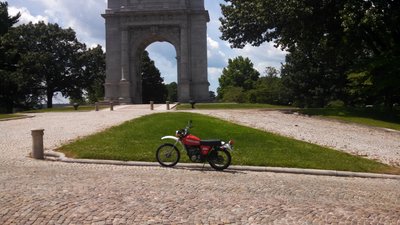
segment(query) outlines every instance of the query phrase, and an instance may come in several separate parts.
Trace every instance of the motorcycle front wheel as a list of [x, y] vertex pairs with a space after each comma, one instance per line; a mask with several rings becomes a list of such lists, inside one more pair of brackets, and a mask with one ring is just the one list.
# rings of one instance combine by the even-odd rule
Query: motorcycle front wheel
[[172, 144], [167, 143], [162, 145], [157, 149], [156, 155], [157, 161], [163, 166], [167, 167], [171, 167], [175, 166], [178, 162], [180, 158], [180, 153], [178, 149]]
[[229, 166], [231, 162], [231, 156], [229, 152], [225, 150], [219, 149], [217, 150], [213, 150], [208, 157], [208, 161], [211, 166], [212, 167], [216, 170], [221, 171], [229, 167]]

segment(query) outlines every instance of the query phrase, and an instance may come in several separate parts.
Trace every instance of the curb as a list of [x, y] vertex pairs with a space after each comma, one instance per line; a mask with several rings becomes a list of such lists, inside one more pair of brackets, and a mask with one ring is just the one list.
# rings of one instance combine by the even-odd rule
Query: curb
[[[239, 171], [266, 172], [278, 173], [297, 174], [309, 175], [322, 176], [332, 176], [341, 177], [360, 178], [383, 179], [389, 179], [400, 180], [400, 175], [377, 174], [369, 173], [349, 172], [343, 171], [325, 170], [305, 169], [291, 168], [269, 167], [245, 166], [230, 166], [228, 170]], [[104, 165], [129, 166], [146, 167], [160, 167], [159, 163], [153, 162], [142, 162], [128, 161], [106, 160], [78, 159], [67, 158], [65, 154], [53, 151], [47, 151], [43, 154], [45, 155], [45, 160], [57, 161], [61, 162], [70, 163], [91, 164]], [[177, 165], [176, 164], [175, 168], [194, 168], [196, 169], [203, 168], [202, 164], [181, 163]]]

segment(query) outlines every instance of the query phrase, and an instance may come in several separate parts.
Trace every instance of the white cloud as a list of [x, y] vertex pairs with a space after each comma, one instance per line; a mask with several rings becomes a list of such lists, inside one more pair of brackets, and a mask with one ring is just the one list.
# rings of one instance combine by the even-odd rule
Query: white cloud
[[224, 52], [220, 49], [220, 45], [218, 41], [214, 40], [210, 37], [207, 37], [207, 41], [208, 45], [207, 47], [208, 61], [208, 66], [211, 67], [225, 67], [225, 64], [226, 66], [228, 60]]
[[219, 49], [219, 43], [211, 38], [212, 37], [207, 37], [207, 39], [208, 47], [212, 49]]
[[[107, 0], [97, 0], [74, 1], [68, 0], [9, 0], [9, 6], [10, 14], [22, 13], [21, 23], [26, 23], [30, 21], [37, 22], [41, 20], [52, 23], [58, 23], [61, 27], [66, 28], [70, 27], [75, 30], [79, 40], [91, 47], [99, 44], [105, 47], [105, 32], [104, 19], [100, 15], [105, 12], [107, 5]], [[219, 17], [222, 17], [219, 3], [227, 4], [222, 0], [205, 0], [205, 4], [206, 8], [209, 12], [211, 21], [208, 24], [208, 34], [207, 38], [208, 66], [209, 80], [211, 84], [210, 90], [216, 90], [219, 84], [218, 79], [222, 72], [222, 69], [227, 66], [228, 59], [242, 56], [250, 58], [254, 64], [256, 69], [263, 73], [266, 66], [273, 66], [279, 68], [284, 59], [286, 53], [274, 48], [272, 44], [266, 43], [258, 47], [247, 46], [243, 49], [231, 49], [229, 43], [220, 39], [221, 33], [219, 30], [220, 24]], [[151, 44], [149, 53], [164, 77], [166, 84], [177, 79], [176, 53], [173, 48], [155, 47]]]
[[21, 14], [21, 18], [20, 16], [19, 20], [18, 24], [27, 24], [31, 22], [34, 23], [38, 23], [39, 21], [43, 21], [46, 23], [48, 23], [48, 17], [40, 15], [35, 15], [37, 16], [32, 15], [29, 10], [25, 7], [18, 8], [13, 6], [10, 6], [8, 9], [10, 15], [14, 16], [18, 14], [19, 13]]
[[278, 48], [275, 48], [273, 43], [263, 43], [260, 47], [256, 47], [249, 45], [246, 46], [242, 49], [234, 49], [233, 51], [235, 55], [239, 56], [248, 57], [253, 63], [255, 68], [262, 74], [267, 66], [271, 66], [280, 69], [281, 65], [285, 60], [285, 55], [288, 54], [284, 51], [282, 51]]
[[176, 52], [174, 46], [166, 42], [156, 42], [147, 47], [146, 49], [149, 53], [149, 57], [154, 61], [156, 66], [160, 71], [161, 75], [164, 79], [164, 84], [168, 84], [172, 82], [177, 82], [177, 69]]
[[223, 68], [209, 67], [208, 69], [208, 73], [210, 85], [210, 91], [212, 91], [216, 92], [216, 91], [219, 86], [219, 79], [222, 74]]
[[61, 27], [66, 28], [70, 27], [75, 30], [77, 36], [80, 41], [85, 42], [89, 46], [95, 46], [98, 44], [105, 45], [104, 35], [105, 31], [104, 20], [101, 15], [106, 10], [106, 2], [92, 0], [80, 1], [79, 4], [72, 3], [68, 0], [55, 0], [51, 1], [47, 0], [30, 0], [31, 4], [35, 4], [36, 6], [40, 6], [41, 10], [46, 16], [51, 23], [58, 23]]

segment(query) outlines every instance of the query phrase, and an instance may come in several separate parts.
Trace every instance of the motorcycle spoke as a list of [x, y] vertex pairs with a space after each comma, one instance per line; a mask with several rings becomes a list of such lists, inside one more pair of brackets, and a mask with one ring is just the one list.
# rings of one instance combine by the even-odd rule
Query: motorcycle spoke
[[173, 166], [179, 161], [180, 155], [178, 150], [174, 145], [170, 144], [165, 144], [161, 146], [158, 149], [156, 154], [157, 160], [161, 165], [169, 167]]

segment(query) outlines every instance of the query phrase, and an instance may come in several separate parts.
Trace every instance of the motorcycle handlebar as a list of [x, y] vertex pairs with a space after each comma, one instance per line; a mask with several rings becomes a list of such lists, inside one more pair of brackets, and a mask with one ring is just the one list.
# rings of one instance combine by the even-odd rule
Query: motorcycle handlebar
[[193, 127], [192, 124], [192, 120], [190, 120], [185, 128], [184, 130], [183, 128], [184, 134], [185, 137], [189, 132], [189, 129]]

